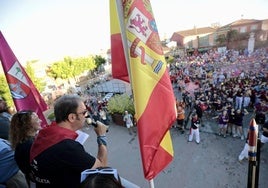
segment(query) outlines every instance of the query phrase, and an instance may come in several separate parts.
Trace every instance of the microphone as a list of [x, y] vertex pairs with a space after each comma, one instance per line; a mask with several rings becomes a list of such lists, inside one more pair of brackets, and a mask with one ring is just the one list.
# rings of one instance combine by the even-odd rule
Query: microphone
[[101, 122], [97, 120], [96, 122], [90, 118], [90, 115], [86, 115], [88, 116], [85, 116], [87, 124], [91, 125], [96, 128], [98, 125], [102, 125], [106, 127], [107, 131], [106, 129], [106, 132], [110, 131], [108, 130], [109, 128], [110, 127]]

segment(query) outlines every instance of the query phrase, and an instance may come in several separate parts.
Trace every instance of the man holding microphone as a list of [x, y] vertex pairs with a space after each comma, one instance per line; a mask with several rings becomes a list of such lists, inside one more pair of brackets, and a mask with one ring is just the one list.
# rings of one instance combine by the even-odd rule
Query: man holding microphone
[[75, 141], [78, 135], [76, 131], [82, 128], [86, 120], [87, 110], [83, 101], [78, 95], [65, 95], [56, 100], [54, 107], [55, 123], [46, 128], [42, 129], [39, 133], [31, 148], [30, 156], [31, 168], [33, 172], [37, 187], [56, 187], [75, 188], [80, 186], [80, 178], [81, 172], [87, 169], [107, 166], [107, 140], [106, 136], [107, 126], [100, 124], [94, 128], [97, 138], [98, 150], [97, 157], [95, 157], [86, 152], [83, 146], [79, 142]]

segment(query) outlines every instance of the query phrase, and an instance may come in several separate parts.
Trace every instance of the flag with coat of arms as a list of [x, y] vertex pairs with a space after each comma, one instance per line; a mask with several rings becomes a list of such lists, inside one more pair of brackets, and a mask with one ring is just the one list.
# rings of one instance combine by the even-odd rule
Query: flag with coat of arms
[[[122, 68], [127, 67], [129, 71], [121, 70], [129, 73], [129, 78], [133, 92], [138, 132], [139, 142], [143, 167], [144, 175], [146, 179], [151, 180], [169, 164], [173, 158], [173, 148], [169, 129], [176, 120], [176, 103], [166, 63], [152, 10], [151, 4], [149, 0], [110, 0], [111, 28], [111, 50], [115, 57], [117, 53], [124, 54], [126, 61], [118, 59], [114, 59], [112, 54], [112, 66], [116, 66], [113, 70], [120, 67]], [[119, 46], [123, 46], [124, 53], [120, 51], [123, 48], [116, 48]], [[127, 65], [121, 65], [127, 62]], [[114, 40], [116, 34], [116, 41]]]
[[41, 126], [44, 127], [48, 124], [47, 123], [44, 113], [44, 111], [48, 109], [47, 105], [25, 71], [14, 54], [12, 50], [5, 39], [1, 31], [0, 32], [0, 59], [12, 97], [17, 111], [26, 110], [31, 110], [37, 113], [38, 117], [42, 120]]

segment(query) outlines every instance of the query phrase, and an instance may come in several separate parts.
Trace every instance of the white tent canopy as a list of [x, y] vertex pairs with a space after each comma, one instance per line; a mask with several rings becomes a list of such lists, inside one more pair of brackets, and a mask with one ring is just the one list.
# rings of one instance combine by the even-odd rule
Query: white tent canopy
[[131, 88], [129, 83], [118, 79], [113, 79], [99, 84], [92, 88], [91, 87], [91, 92], [102, 93], [126, 93], [130, 95], [131, 95]]

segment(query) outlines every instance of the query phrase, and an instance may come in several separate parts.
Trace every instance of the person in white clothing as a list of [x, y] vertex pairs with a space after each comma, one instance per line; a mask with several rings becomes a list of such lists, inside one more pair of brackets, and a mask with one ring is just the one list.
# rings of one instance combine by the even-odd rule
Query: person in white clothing
[[248, 158], [248, 148], [249, 150], [248, 139], [245, 143], [243, 150], [241, 152], [238, 157], [240, 163], [241, 161], [242, 163], [242, 160], [246, 158], [247, 160]]
[[133, 120], [133, 116], [129, 113], [127, 112], [129, 111], [125, 111], [125, 115], [124, 115], [123, 119], [127, 128], [128, 128], [129, 134], [132, 135], [132, 132], [135, 133], [134, 129]]
[[200, 120], [195, 112], [193, 115], [192, 113], [191, 124], [190, 132], [188, 140], [190, 143], [193, 139], [194, 136], [195, 138], [195, 140], [198, 145], [200, 142], [200, 137], [199, 130], [200, 124]]

